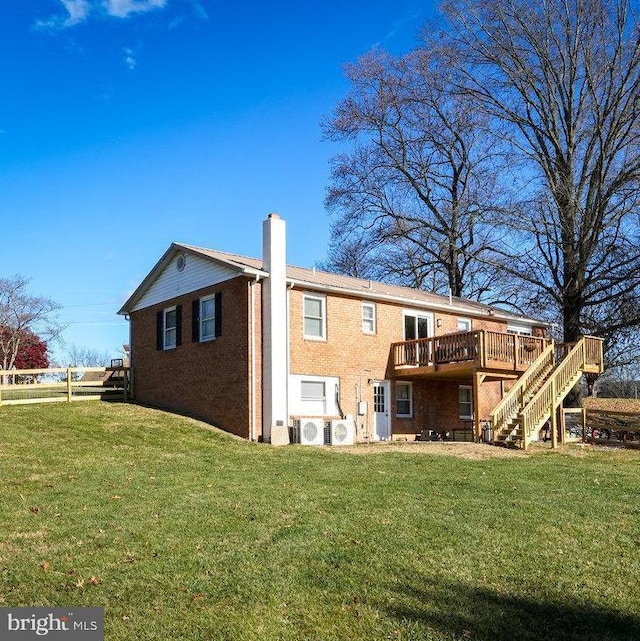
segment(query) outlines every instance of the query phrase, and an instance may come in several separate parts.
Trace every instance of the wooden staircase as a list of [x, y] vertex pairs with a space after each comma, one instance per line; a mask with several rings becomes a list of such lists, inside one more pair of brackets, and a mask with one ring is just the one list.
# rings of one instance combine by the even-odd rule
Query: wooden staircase
[[585, 372], [601, 373], [603, 369], [602, 340], [594, 337], [582, 337], [576, 344], [556, 346], [552, 341], [503, 398], [490, 415], [492, 426], [492, 443], [527, 448], [547, 421], [551, 422], [551, 431], [554, 448], [557, 444], [557, 413], [564, 399]]

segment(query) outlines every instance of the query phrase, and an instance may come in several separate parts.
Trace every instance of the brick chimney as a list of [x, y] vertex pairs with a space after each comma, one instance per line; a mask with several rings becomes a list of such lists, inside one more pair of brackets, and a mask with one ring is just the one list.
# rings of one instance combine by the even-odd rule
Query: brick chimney
[[262, 372], [263, 416], [262, 432], [264, 441], [274, 444], [285, 444], [289, 442], [288, 421], [288, 350], [286, 260], [286, 223], [278, 214], [271, 213], [263, 223], [263, 269], [270, 274], [263, 284], [262, 316], [263, 338]]

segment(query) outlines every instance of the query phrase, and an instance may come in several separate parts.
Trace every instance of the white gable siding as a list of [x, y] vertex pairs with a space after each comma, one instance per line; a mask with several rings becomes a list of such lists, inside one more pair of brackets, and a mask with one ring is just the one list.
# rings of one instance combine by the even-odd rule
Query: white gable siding
[[186, 264], [183, 271], [178, 271], [176, 264], [177, 254], [173, 259], [150, 286], [131, 311], [136, 311], [177, 297], [230, 279], [237, 276], [238, 272], [228, 267], [218, 265], [197, 256], [189, 254], [186, 257]]

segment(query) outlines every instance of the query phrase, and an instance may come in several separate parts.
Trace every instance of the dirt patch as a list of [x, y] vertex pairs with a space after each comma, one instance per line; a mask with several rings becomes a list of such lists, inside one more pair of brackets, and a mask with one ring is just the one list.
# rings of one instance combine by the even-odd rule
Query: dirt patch
[[481, 460], [493, 458], [525, 457], [529, 456], [520, 450], [481, 444], [462, 442], [427, 442], [418, 441], [414, 442], [394, 442], [365, 444], [343, 447], [332, 447], [332, 451], [348, 454], [361, 455], [381, 454], [389, 452], [398, 452], [410, 454], [436, 456], [440, 455], [451, 456], [472, 460]]

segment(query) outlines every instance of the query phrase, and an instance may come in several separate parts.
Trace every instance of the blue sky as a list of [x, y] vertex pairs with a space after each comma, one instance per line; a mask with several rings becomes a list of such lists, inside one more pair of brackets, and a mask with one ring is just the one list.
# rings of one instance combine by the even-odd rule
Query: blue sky
[[[432, 15], [432, 2], [415, 0], [328, 0], [324, 2], [193, 0], [32, 0], [4, 3], [0, 11], [0, 218], [2, 222], [0, 276], [19, 274], [31, 278], [30, 292], [52, 298], [63, 306], [59, 316], [67, 325], [64, 341], [117, 355], [120, 345], [128, 340], [128, 324], [115, 313], [173, 240], [254, 256], [261, 253], [261, 221], [273, 210], [288, 222], [288, 262], [309, 267], [326, 256], [330, 220], [323, 206], [331, 156], [339, 150], [331, 143], [322, 141], [320, 124], [348, 89], [341, 66], [377, 46], [400, 54], [416, 45], [418, 31]], [[53, 350], [58, 361], [64, 361], [62, 345]]]

